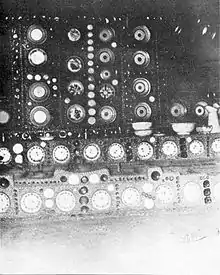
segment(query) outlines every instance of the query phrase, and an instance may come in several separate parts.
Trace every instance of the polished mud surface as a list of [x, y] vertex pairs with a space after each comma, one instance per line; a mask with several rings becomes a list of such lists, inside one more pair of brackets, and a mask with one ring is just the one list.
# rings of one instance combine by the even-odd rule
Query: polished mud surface
[[38, 223], [2, 223], [1, 225], [0, 273], [25, 274], [72, 273], [94, 273], [98, 274], [109, 273], [121, 273], [130, 274], [134, 273], [151, 274], [193, 274], [220, 274], [220, 211], [216, 210], [205, 214], [168, 214], [162, 213], [153, 217], [137, 217], [88, 221], [50, 222], [46, 221]]

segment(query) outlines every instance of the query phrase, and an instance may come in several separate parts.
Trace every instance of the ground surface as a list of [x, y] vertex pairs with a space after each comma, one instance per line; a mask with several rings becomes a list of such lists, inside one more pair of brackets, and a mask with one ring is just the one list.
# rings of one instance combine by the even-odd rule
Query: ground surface
[[188, 274], [192, 275], [197, 274], [220, 274], [220, 237], [219, 233], [220, 223], [220, 212], [214, 211], [210, 213], [194, 215], [161, 214], [154, 217], [127, 218], [92, 221], [47, 222], [23, 224], [19, 223], [1, 225], [2, 234], [0, 256], [0, 273], [17, 273], [21, 274], [42, 273], [131, 273], [158, 274]]

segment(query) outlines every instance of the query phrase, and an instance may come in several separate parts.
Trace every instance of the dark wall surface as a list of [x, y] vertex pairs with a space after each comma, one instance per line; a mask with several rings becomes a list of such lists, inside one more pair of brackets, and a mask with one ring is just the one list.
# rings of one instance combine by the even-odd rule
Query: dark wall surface
[[16, 14], [21, 13], [46, 13], [51, 15], [56, 14], [61, 12], [68, 13], [75, 9], [84, 12], [93, 13], [97, 15], [110, 15], [112, 14], [117, 15], [125, 13], [137, 13], [141, 15], [144, 15], [149, 12], [158, 14], [159, 13], [166, 15], [171, 15], [171, 19], [177, 14], [186, 15], [190, 13], [197, 15], [199, 14], [205, 16], [210, 15], [210, 19], [214, 22], [217, 20], [219, 13], [219, 1], [215, 0], [194, 0], [196, 1], [189, 0], [185, 1], [179, 0], [164, 0], [166, 1], [158, 0], [109, 0], [43, 0], [45, 1], [37, 0], [1, 0], [1, 12], [6, 13], [11, 12]]

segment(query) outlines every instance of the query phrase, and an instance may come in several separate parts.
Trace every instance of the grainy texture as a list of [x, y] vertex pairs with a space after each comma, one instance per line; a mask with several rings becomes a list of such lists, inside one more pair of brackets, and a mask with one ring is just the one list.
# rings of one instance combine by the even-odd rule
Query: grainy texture
[[173, 274], [210, 274], [214, 275], [219, 273], [220, 235], [219, 237], [220, 219], [219, 210], [211, 213], [195, 215], [161, 214], [155, 217], [113, 219], [94, 221], [71, 221], [63, 223], [55, 223], [41, 222], [41, 224], [5, 224], [2, 228], [1, 260], [0, 273], [34, 274], [57, 273], [94, 273], [98, 274], [109, 273], [116, 273]]
[[[44, 222], [25, 224], [18, 222], [0, 224], [1, 241], [0, 252], [0, 273], [25, 274], [65, 273], [69, 274], [78, 273], [116, 273], [169, 274], [212, 275], [219, 274], [220, 236], [219, 238], [220, 218], [219, 210], [208, 213], [196, 215], [161, 214], [154, 217], [130, 218], [89, 221], [74, 221], [54, 223]], [[210, 24], [217, 22], [218, 12], [218, 1], [212, 0], [180, 1], [164, 1], [160, 0], [154, 1], [116, 0], [112, 1], [104, 0], [64, 0], [19, 0], [3, 0], [0, 4], [0, 12], [17, 14], [42, 13], [53, 15], [58, 13], [71, 14], [71, 9], [79, 9], [83, 12], [91, 12], [101, 16], [112, 14], [118, 15], [122, 13], [137, 14], [144, 14], [157, 11], [172, 19], [178, 14], [187, 14], [189, 11], [196, 15], [212, 14]], [[215, 60], [216, 52], [207, 48], [205, 44], [196, 48], [201, 54], [200, 56]]]

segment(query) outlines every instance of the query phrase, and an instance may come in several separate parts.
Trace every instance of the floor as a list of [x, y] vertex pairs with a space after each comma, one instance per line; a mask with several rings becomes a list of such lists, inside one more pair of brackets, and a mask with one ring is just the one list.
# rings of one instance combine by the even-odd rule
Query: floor
[[118, 273], [131, 274], [166, 274], [185, 275], [220, 274], [219, 260], [220, 250], [220, 214], [219, 209], [208, 213], [192, 214], [168, 214], [162, 213], [147, 217], [129, 217], [90, 221], [49, 222], [45, 221], [36, 223], [7, 223], [1, 224], [0, 274], [54, 274], [65, 273], [69, 274], [78, 273], [114, 274]]

